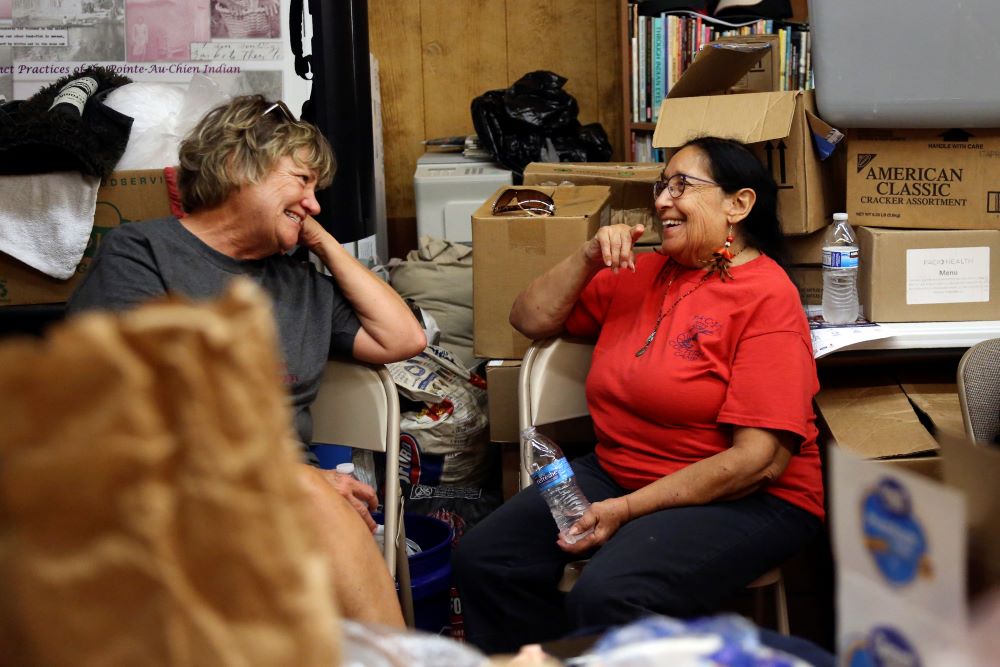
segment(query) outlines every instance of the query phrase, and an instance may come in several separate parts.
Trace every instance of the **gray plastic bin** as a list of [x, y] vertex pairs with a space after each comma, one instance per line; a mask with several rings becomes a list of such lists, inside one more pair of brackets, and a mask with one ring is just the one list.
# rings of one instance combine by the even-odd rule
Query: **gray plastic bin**
[[812, 55], [818, 112], [825, 121], [841, 129], [850, 127], [897, 128], [1000, 127], [1000, 0], [809, 0], [809, 17], [812, 33]]

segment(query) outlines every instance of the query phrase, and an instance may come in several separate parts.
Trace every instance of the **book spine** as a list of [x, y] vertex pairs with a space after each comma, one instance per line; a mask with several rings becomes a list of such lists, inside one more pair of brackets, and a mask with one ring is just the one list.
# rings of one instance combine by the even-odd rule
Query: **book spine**
[[786, 49], [786, 37], [784, 28], [779, 28], [778, 32], [779, 40], [779, 56], [778, 60], [779, 64], [779, 74], [780, 90], [787, 90], [786, 83], [786, 64], [787, 60]]
[[798, 75], [798, 84], [797, 88], [802, 89], [807, 89], [807, 66], [806, 66], [808, 50], [808, 31], [799, 31], [799, 52]]
[[664, 41], [664, 31], [665, 17], [661, 15], [653, 18], [653, 42], [652, 51], [653, 57], [652, 96], [652, 119], [655, 123], [659, 117], [659, 108], [665, 94], [665, 75], [664, 58], [665, 54]]
[[644, 116], [646, 104], [646, 97], [645, 92], [647, 63], [646, 56], [646, 43], [647, 39], [646, 30], [646, 21], [640, 16], [638, 22], [639, 33], [638, 44], [639, 75], [638, 79], [638, 120], [643, 123], [646, 119]]
[[630, 14], [629, 21], [630, 30], [631, 64], [630, 72], [631, 76], [631, 116], [633, 122], [639, 122], [639, 114], [638, 71], [639, 67], [638, 58], [638, 43], [637, 6], [630, 4], [629, 9]]
[[646, 95], [645, 116], [645, 120], [648, 122], [652, 120], [652, 108], [653, 104], [652, 83], [653, 48], [652, 44], [653, 38], [653, 22], [652, 17], [645, 17], [647, 27], [646, 54], [646, 63], [647, 61], [645, 91]]

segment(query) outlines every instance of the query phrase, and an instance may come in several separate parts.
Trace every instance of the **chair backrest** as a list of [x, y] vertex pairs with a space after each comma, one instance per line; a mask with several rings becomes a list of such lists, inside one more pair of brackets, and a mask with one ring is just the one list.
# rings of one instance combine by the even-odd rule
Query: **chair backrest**
[[[523, 357], [519, 378], [518, 402], [519, 412], [519, 428], [552, 423], [589, 415], [585, 393], [585, 382], [590, 369], [594, 345], [588, 341], [560, 337], [534, 342]], [[530, 476], [523, 464], [523, 451], [520, 480], [522, 489], [530, 484]]]
[[397, 390], [387, 369], [383, 366], [375, 366], [348, 359], [333, 359], [328, 361], [318, 395], [312, 406], [313, 430], [313, 443], [336, 444], [382, 452], [386, 455], [384, 491], [385, 561], [391, 574], [396, 575], [397, 548], [400, 520], [399, 443], [400, 411]]
[[957, 385], [965, 430], [970, 439], [980, 442], [992, 442], [1000, 431], [1000, 338], [983, 341], [974, 345], [964, 353], [959, 363], [957, 374]]

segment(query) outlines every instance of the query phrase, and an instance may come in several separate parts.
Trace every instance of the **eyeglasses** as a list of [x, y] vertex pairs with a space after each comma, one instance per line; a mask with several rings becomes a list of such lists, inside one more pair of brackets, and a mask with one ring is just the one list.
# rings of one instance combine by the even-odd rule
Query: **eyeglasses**
[[667, 190], [672, 198], [676, 199], [682, 196], [688, 186], [697, 186], [701, 184], [709, 186], [719, 186], [719, 184], [709, 180], [678, 173], [665, 180], [662, 178], [653, 183], [653, 189], [654, 199], [658, 199], [664, 190]]
[[294, 123], [298, 121], [283, 101], [279, 100], [272, 104], [260, 114], [259, 118], [263, 118], [268, 114], [274, 111], [278, 111], [283, 116], [286, 121]]
[[555, 206], [551, 197], [545, 193], [532, 189], [507, 189], [499, 195], [493, 205], [492, 210], [493, 215], [502, 215], [512, 213], [526, 213], [531, 216], [553, 216], [555, 211]]

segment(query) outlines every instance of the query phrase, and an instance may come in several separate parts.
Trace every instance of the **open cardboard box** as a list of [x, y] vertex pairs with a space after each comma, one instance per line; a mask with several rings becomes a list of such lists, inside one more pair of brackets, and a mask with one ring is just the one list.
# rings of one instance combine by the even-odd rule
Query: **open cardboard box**
[[829, 437], [826, 446], [839, 446], [865, 458], [880, 460], [905, 467], [935, 479], [941, 479], [940, 440], [964, 432], [953, 366], [931, 364], [923, 368], [851, 367], [823, 369], [821, 381], [822, 389], [816, 397], [817, 415], [824, 427], [820, 431]]
[[524, 172], [524, 185], [537, 185], [554, 186], [569, 183], [576, 185], [601, 185], [610, 187], [611, 224], [644, 225], [645, 231], [638, 241], [639, 245], [657, 245], [661, 242], [662, 224], [655, 212], [652, 188], [654, 182], [658, 180], [663, 170], [663, 165], [659, 163], [555, 163], [533, 162], [527, 165]]
[[770, 170], [779, 187], [779, 206], [783, 231], [787, 234], [805, 234], [821, 229], [829, 220], [842, 198], [843, 172], [825, 158], [830, 156], [843, 135], [816, 116], [813, 91], [758, 92], [727, 94], [770, 49], [768, 44], [736, 44], [715, 42], [707, 45], [662, 101], [652, 145], [659, 148], [677, 148], [696, 136], [711, 135], [732, 138], [748, 144]]
[[521, 359], [532, 342], [512, 328], [508, 321], [511, 308], [516, 297], [531, 281], [577, 250], [597, 232], [598, 227], [610, 223], [610, 187], [586, 185], [582, 186], [532, 187], [551, 196], [556, 208], [554, 216], [536, 216], [492, 215], [493, 202], [507, 187], [501, 188], [474, 213], [472, 219], [473, 251], [473, 334], [474, 355], [481, 358], [506, 359]]

